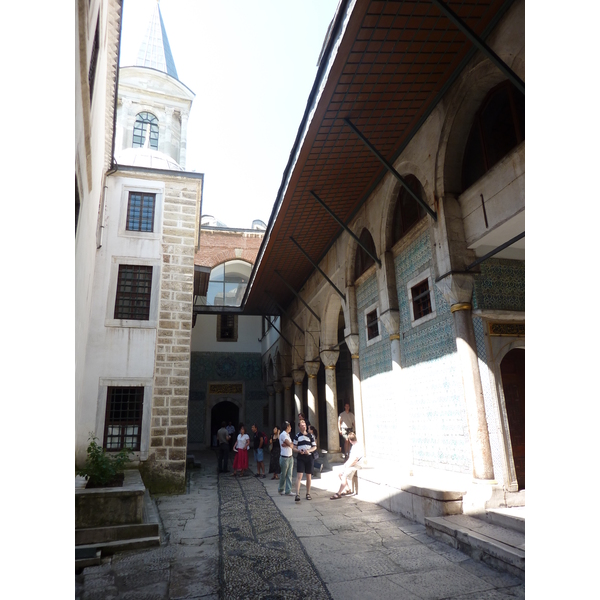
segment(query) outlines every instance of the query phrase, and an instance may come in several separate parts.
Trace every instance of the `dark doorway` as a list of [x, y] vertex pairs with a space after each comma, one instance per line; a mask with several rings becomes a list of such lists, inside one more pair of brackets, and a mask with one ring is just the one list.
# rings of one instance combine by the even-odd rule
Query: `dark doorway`
[[216, 434], [222, 423], [224, 420], [227, 424], [231, 421], [236, 430], [236, 435], [237, 435], [239, 420], [239, 407], [234, 403], [226, 400], [220, 402], [213, 407], [211, 413], [211, 445], [216, 446]]
[[524, 349], [513, 349], [506, 354], [500, 365], [511, 443], [514, 463], [519, 491], [525, 488], [525, 353]]

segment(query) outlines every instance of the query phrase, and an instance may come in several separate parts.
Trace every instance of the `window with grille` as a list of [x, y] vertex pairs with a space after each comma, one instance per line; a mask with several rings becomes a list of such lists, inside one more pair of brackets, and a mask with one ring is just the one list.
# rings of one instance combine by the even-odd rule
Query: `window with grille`
[[367, 340], [371, 340], [375, 338], [379, 335], [378, 319], [377, 310], [373, 310], [366, 315]]
[[[411, 195], [404, 186], [401, 186], [394, 211], [393, 222], [393, 243], [395, 243], [407, 234], [412, 227], [418, 223], [426, 214], [425, 210]], [[413, 175], [409, 175], [403, 178], [412, 192], [421, 199], [425, 201], [425, 194], [422, 186], [417, 178]]]
[[114, 316], [115, 319], [149, 320], [153, 266], [127, 265], [119, 265], [116, 298]]
[[431, 313], [432, 313], [429, 284], [427, 279], [411, 288], [411, 293], [413, 308], [413, 313], [415, 321]]
[[128, 231], [153, 232], [156, 195], [157, 194], [149, 194], [138, 192], [130, 192], [128, 204], [126, 228]]
[[143, 405], [144, 387], [140, 386], [133, 387], [109, 387], [107, 393], [107, 403], [105, 424], [104, 449], [111, 451], [117, 451], [126, 448], [136, 451], [140, 449], [140, 445]]
[[157, 117], [148, 112], [142, 112], [137, 115], [135, 124], [134, 124], [132, 148], [145, 146], [146, 138], [149, 129], [150, 138], [149, 141], [149, 147], [152, 149], [158, 150], [159, 127]]
[[217, 341], [237, 341], [238, 331], [237, 315], [224, 314], [222, 315], [218, 315], [217, 320]]

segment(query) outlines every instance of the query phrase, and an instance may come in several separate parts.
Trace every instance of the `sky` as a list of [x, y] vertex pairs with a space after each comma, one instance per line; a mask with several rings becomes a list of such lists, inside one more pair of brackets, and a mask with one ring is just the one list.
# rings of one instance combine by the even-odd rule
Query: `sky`
[[[254, 219], [268, 222], [317, 71], [317, 62], [327, 30], [339, 0], [231, 0], [219, 2], [212, 0], [160, 0], [160, 9], [180, 81], [195, 93], [189, 120], [186, 170], [205, 173], [202, 214], [212, 215], [229, 226], [249, 229]], [[121, 66], [133, 65], [157, 0], [123, 0]]]

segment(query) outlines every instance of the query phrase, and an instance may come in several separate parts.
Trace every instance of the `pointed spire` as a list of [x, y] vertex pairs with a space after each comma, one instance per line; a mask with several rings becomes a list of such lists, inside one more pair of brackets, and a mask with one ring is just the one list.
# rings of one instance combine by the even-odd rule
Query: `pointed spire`
[[141, 66], [150, 67], [165, 72], [178, 80], [177, 72], [168, 40], [158, 0], [147, 28], [145, 36], [140, 46], [136, 63], [136, 66]]

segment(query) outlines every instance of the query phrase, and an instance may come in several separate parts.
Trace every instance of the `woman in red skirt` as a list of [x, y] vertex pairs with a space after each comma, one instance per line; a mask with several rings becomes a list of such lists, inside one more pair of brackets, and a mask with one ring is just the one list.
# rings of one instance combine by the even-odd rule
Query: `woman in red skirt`
[[249, 437], [246, 433], [243, 424], [240, 424], [239, 434], [234, 448], [235, 456], [233, 464], [233, 472], [232, 477], [237, 475], [242, 476], [244, 471], [248, 468], [248, 449], [250, 444]]

